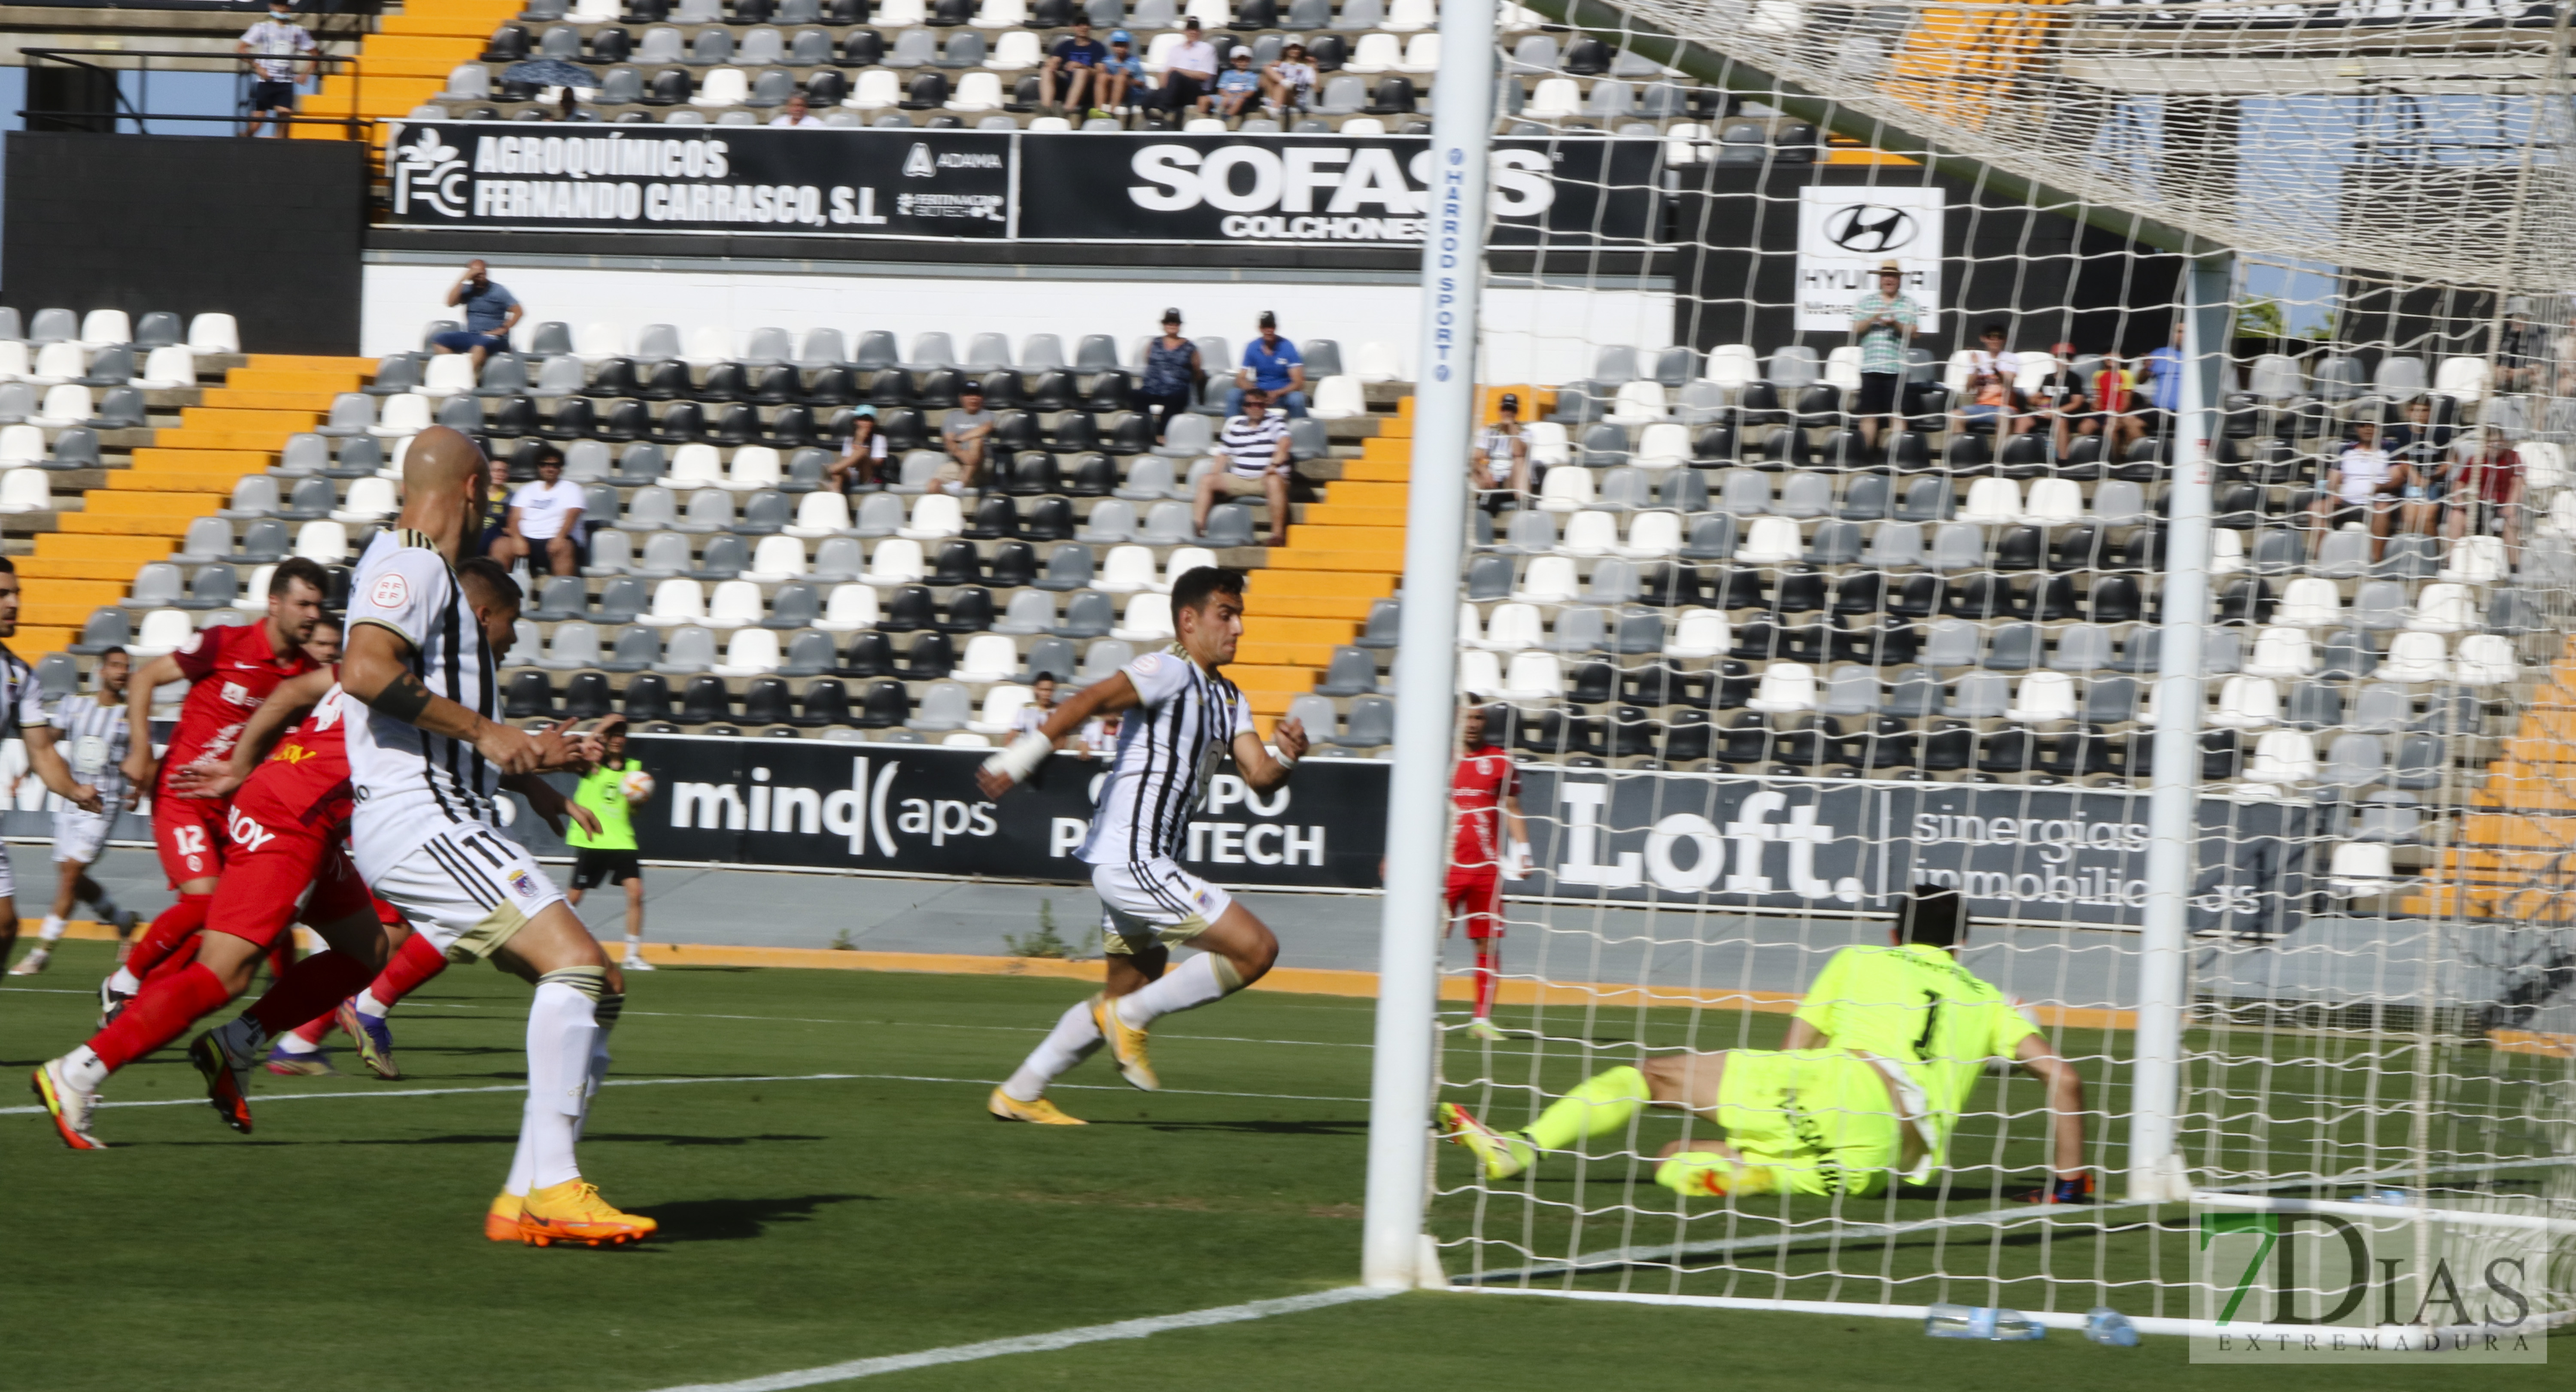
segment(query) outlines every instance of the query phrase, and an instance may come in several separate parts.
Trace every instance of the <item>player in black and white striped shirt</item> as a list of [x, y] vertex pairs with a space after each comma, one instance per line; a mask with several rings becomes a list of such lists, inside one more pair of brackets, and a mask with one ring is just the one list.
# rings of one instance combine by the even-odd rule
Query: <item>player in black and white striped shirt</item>
[[68, 804], [55, 809], [53, 859], [60, 878], [54, 900], [40, 928], [39, 943], [8, 972], [14, 976], [33, 975], [46, 969], [53, 946], [66, 933], [68, 916], [78, 902], [91, 902], [100, 921], [114, 924], [121, 947], [131, 935], [138, 915], [118, 907], [107, 890], [88, 875], [88, 867], [98, 859], [115, 818], [135, 801], [121, 767], [128, 751], [128, 722], [124, 699], [132, 661], [123, 647], [111, 647], [99, 654], [94, 672], [98, 695], [74, 694], [59, 700], [49, 715], [73, 776], [98, 791], [103, 810], [94, 812]]
[[[1146, 1033], [1154, 1018], [1219, 1000], [1266, 974], [1277, 954], [1277, 938], [1249, 909], [1178, 865], [1188, 825], [1219, 759], [1230, 752], [1248, 788], [1265, 793], [1283, 784], [1308, 743], [1299, 721], [1283, 719], [1273, 731], [1280, 757], [1264, 748], [1242, 693], [1217, 670], [1233, 658], [1240, 638], [1246, 577], [1237, 570], [1201, 566], [1180, 576], [1170, 596], [1178, 641], [1165, 651], [1147, 654], [1056, 707], [1043, 724], [988, 760], [978, 778], [984, 793], [996, 799], [1037, 770], [1061, 739], [1097, 715], [1125, 711], [1116, 751], [1079, 856], [1093, 867], [1092, 884], [1103, 902], [1107, 982], [1104, 993], [1068, 1010], [1030, 1058], [987, 1101], [996, 1117], [1045, 1124], [1082, 1124], [1043, 1098], [1045, 1086], [1108, 1041], [1125, 1080], [1144, 1091], [1160, 1088], [1147, 1056]], [[1166, 974], [1171, 946], [1188, 943], [1202, 952]]]
[[[29, 664], [0, 644], [0, 739], [22, 736], [31, 770], [48, 789], [86, 811], [99, 812], [102, 806], [97, 790], [76, 782], [56, 745], [55, 731]], [[7, 855], [0, 851], [0, 960], [6, 960], [15, 942], [19, 922], [14, 897], [14, 878]], [[12, 561], [0, 555], [0, 639], [16, 636], [21, 589]]]
[[[571, 766], [582, 751], [557, 728], [533, 735], [500, 722], [495, 668], [507, 650], [522, 594], [507, 572], [485, 557], [457, 565], [469, 524], [478, 519], [489, 465], [470, 437], [435, 426], [414, 437], [404, 456], [404, 511], [367, 548], [352, 579], [340, 702], [355, 801], [350, 834], [351, 857], [368, 886], [454, 963], [483, 958], [535, 985], [527, 1035], [528, 1087], [519, 1146], [503, 1190], [487, 1212], [486, 1235], [496, 1240], [620, 1244], [650, 1235], [654, 1220], [614, 1210], [581, 1175], [573, 1145], [608, 1062], [604, 1033], [622, 1006], [622, 978], [541, 867], [498, 829], [493, 800], [504, 783], [559, 808], [562, 801], [532, 775]], [[239, 1083], [273, 1042], [248, 1015], [203, 1037], [191, 1054], [220, 1095], [223, 1068]], [[332, 999], [355, 995], [375, 973], [372, 963]], [[221, 1058], [214, 1069], [197, 1052], [210, 1042]]]

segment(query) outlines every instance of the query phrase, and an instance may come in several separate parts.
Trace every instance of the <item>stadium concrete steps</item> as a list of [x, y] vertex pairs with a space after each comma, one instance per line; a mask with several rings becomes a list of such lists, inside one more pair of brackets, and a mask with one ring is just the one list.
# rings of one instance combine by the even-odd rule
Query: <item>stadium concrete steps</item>
[[[326, 75], [319, 92], [305, 100], [299, 114], [318, 117], [401, 118], [443, 89], [448, 74], [456, 65], [476, 60], [495, 29], [517, 16], [523, 7], [517, 0], [408, 0], [402, 13], [383, 17], [362, 43], [352, 71]], [[293, 133], [299, 138], [346, 139], [346, 129], [298, 124]], [[381, 126], [373, 138], [382, 141]]]
[[238, 480], [274, 465], [289, 435], [318, 425], [336, 394], [363, 386], [376, 366], [370, 359], [255, 354], [226, 374], [224, 385], [198, 392], [202, 404], [180, 406], [181, 426], [144, 432], [149, 441], [134, 448], [127, 468], [108, 470], [102, 487], [85, 490], [80, 510], [57, 513], [53, 530], [35, 536], [33, 554], [16, 560], [24, 588], [21, 626], [10, 647], [30, 660], [69, 645], [94, 609], [119, 602], [140, 565], [167, 558], [192, 521], [222, 508]]
[[2501, 758], [2490, 763], [2483, 786], [2470, 794], [2469, 806], [2504, 810], [2463, 816], [2458, 847], [2439, 849], [2425, 867], [2429, 884], [2400, 898], [2400, 911], [2495, 920], [2558, 923], [2576, 921], [2576, 814], [2576, 801], [2576, 639], [2570, 639], [2560, 659], [2539, 682], [2514, 734], [2505, 741]]

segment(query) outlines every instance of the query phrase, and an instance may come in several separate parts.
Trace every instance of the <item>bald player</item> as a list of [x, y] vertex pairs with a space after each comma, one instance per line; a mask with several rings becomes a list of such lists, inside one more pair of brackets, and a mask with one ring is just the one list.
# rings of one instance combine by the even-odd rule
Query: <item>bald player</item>
[[[615, 1210], [580, 1173], [573, 1147], [608, 1062], [604, 1035], [623, 1005], [622, 979], [559, 890], [523, 848], [500, 832], [495, 798], [501, 777], [569, 768], [582, 753], [556, 729], [533, 735], [501, 723], [496, 671], [508, 635], [521, 597], [503, 572], [481, 612], [455, 569], [481, 504], [489, 464], [473, 441], [451, 429], [433, 428], [415, 436], [404, 458], [405, 505], [393, 529], [379, 533], [361, 557], [351, 587], [340, 697], [353, 790], [351, 855], [364, 881], [454, 963], [485, 959], [535, 985], [526, 1038], [529, 1083], [517, 1153], [501, 1194], [489, 1207], [484, 1232], [493, 1240], [598, 1245], [638, 1241], [656, 1230], [653, 1219]], [[237, 1021], [212, 1034], [237, 1076], [259, 1064], [271, 1041], [254, 1021]]]

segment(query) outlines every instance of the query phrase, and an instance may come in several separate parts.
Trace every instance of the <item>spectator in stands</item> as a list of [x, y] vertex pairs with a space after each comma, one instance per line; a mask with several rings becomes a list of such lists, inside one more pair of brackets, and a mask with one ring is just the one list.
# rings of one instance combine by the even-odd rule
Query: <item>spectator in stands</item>
[[941, 427], [941, 438], [947, 457], [935, 473], [935, 481], [949, 493], [959, 496], [984, 489], [988, 443], [997, 423], [997, 414], [985, 409], [982, 387], [971, 379], [959, 388], [959, 406], [947, 413]]
[[2407, 534], [2434, 535], [2439, 529], [2443, 499], [2451, 481], [2452, 470], [2443, 448], [2451, 431], [2433, 424], [2429, 398], [2419, 396], [2405, 407], [2406, 420], [2388, 428], [2382, 439], [2383, 447], [2406, 475], [2401, 491], [2402, 502], [2396, 530]]
[[1250, 48], [1238, 45], [1231, 50], [1228, 67], [1216, 78], [1213, 113], [1219, 117], [1233, 119], [1242, 117], [1261, 94], [1261, 75], [1252, 66], [1253, 55]]
[[1193, 17], [1185, 20], [1183, 40], [1167, 58], [1162, 90], [1166, 109], [1174, 120], [1181, 119], [1187, 111], [1201, 108], [1220, 65], [1213, 45], [1205, 40], [1199, 20]]
[[1048, 115], [1059, 114], [1058, 87], [1062, 89], [1061, 106], [1072, 108], [1072, 115], [1107, 114], [1098, 109], [1106, 105], [1104, 66], [1110, 55], [1108, 47], [1092, 37], [1088, 17], [1076, 16], [1071, 34], [1056, 41], [1041, 67], [1039, 112]]
[[1102, 62], [1098, 81], [1100, 93], [1094, 104], [1123, 119], [1140, 103], [1134, 95], [1150, 90], [1151, 86], [1140, 59], [1132, 54], [1133, 37], [1124, 29], [1114, 31], [1109, 35], [1110, 55]]
[[1982, 373], [2001, 377], [2007, 384], [2015, 384], [2022, 366], [2021, 355], [2007, 349], [2008, 328], [2003, 322], [1989, 322], [1980, 330], [1980, 346], [1967, 351], [1971, 375]]
[[1292, 118], [1298, 110], [1311, 108], [1319, 75], [1303, 44], [1291, 42], [1283, 48], [1280, 55], [1263, 73], [1270, 114], [1284, 119]]
[[2526, 296], [2508, 297], [2496, 348], [2496, 389], [2501, 392], [2533, 391], [2539, 388], [2539, 366], [2549, 347], [2547, 337], [2531, 319], [2531, 302]]
[[768, 123], [772, 127], [795, 128], [824, 128], [824, 122], [810, 113], [809, 105], [806, 96], [800, 92], [791, 94], [787, 99], [781, 112]]
[[1278, 335], [1275, 311], [1263, 311], [1258, 320], [1259, 335], [1246, 346], [1237, 375], [1237, 386], [1229, 392], [1228, 415], [1241, 413], [1247, 390], [1258, 387], [1291, 418], [1303, 418], [1307, 409], [1306, 383], [1302, 357], [1293, 343]]
[[2093, 408], [2099, 414], [2103, 430], [2112, 437], [2112, 449], [2123, 450], [2139, 436], [2141, 426], [2133, 410], [2135, 394], [2131, 374], [2116, 352], [2106, 352], [2094, 377], [2090, 394]]
[[479, 258], [468, 261], [464, 271], [443, 300], [448, 307], [462, 307], [466, 316], [464, 329], [443, 332], [432, 338], [433, 353], [469, 353], [478, 371], [490, 352], [510, 352], [508, 335], [525, 311], [509, 290], [490, 279], [487, 264]]
[[513, 489], [509, 479], [509, 466], [506, 458], [490, 457], [483, 508], [480, 519], [480, 554], [491, 555], [506, 531], [507, 517]]
[[1994, 435], [1999, 441], [2005, 434], [2021, 432], [2030, 426], [2017, 415], [2017, 396], [2010, 378], [1989, 366], [1972, 368], [1960, 400], [1949, 414], [1951, 432], [1973, 429]]
[[878, 432], [874, 406], [860, 405], [852, 413], [840, 456], [825, 468], [826, 487], [847, 494], [855, 494], [870, 486], [884, 483], [888, 453], [886, 439]]
[[2091, 400], [2086, 381], [2072, 366], [2076, 350], [2072, 342], [2059, 342], [2052, 350], [2052, 370], [2042, 378], [2027, 400], [2034, 427], [2041, 418], [2050, 423], [2054, 454], [2061, 459], [2067, 454], [2074, 436], [2097, 434], [2101, 428], [2101, 419]]
[[[1031, 700], [1014, 716], [1013, 737], [1037, 732], [1056, 706], [1059, 687], [1056, 677], [1041, 672], [1030, 684]], [[1094, 758], [1095, 750], [1088, 737], [1091, 727], [1100, 724], [1095, 718], [1082, 729], [1070, 732], [1053, 742], [1058, 751], [1071, 752], [1086, 760]]]
[[1471, 454], [1471, 476], [1474, 487], [1481, 492], [1495, 491], [1494, 466], [1499, 462], [1508, 462], [1507, 479], [1510, 492], [1525, 505], [1532, 492], [1529, 443], [1519, 420], [1520, 401], [1516, 393], [1504, 393], [1498, 404], [1498, 419], [1487, 426], [1479, 436]]
[[1920, 305], [1904, 294], [1902, 266], [1893, 259], [1881, 262], [1876, 274], [1876, 290], [1861, 296], [1854, 304], [1852, 330], [1861, 352], [1861, 380], [1855, 410], [1865, 450], [1875, 450], [1881, 428], [1893, 429], [1903, 381], [1905, 348], [1911, 343], [1920, 320]]
[[1207, 374], [1195, 344], [1181, 335], [1182, 312], [1176, 307], [1167, 309], [1161, 321], [1163, 332], [1148, 344], [1143, 378], [1135, 398], [1152, 419], [1155, 440], [1162, 441], [1171, 418], [1189, 410], [1196, 393], [1203, 388]]
[[1202, 534], [1218, 497], [1258, 496], [1268, 501], [1270, 546], [1284, 545], [1291, 464], [1286, 418], [1269, 410], [1269, 393], [1256, 385], [1241, 394], [1241, 412], [1226, 419], [1217, 452], [1221, 467], [1202, 475], [1196, 488], [1194, 526]]
[[2356, 423], [2352, 440], [2341, 452], [2326, 481], [2326, 488], [2311, 505], [2312, 523], [2311, 560], [2322, 546], [2325, 534], [2351, 523], [2362, 522], [2373, 537], [2372, 560], [2377, 561], [2384, 549], [2406, 480], [2406, 471], [2381, 447], [2374, 423]]
[[2172, 328], [2170, 343], [2147, 354], [2141, 365], [2145, 380], [2138, 383], [2138, 395], [2143, 398], [2133, 411], [2139, 434], [2162, 436], [2179, 413], [2185, 363], [2181, 351], [2186, 327], [2178, 320]]
[[563, 478], [563, 453], [549, 446], [537, 461], [537, 479], [519, 486], [511, 495], [502, 535], [491, 549], [491, 557], [505, 566], [524, 558], [544, 557], [546, 574], [571, 576], [578, 567], [577, 544], [585, 497], [582, 487]]
[[2520, 567], [2521, 515], [2525, 483], [2524, 464], [2500, 428], [2484, 428], [2478, 450], [2461, 464], [2456, 482], [2447, 495], [2448, 513], [2444, 532], [2454, 540], [2470, 534], [2502, 536], [2510, 565]]
[[293, 0], [270, 0], [267, 19], [253, 24], [236, 44], [236, 54], [252, 56], [250, 66], [253, 79], [248, 102], [252, 119], [244, 134], [253, 138], [260, 134], [265, 118], [274, 122], [276, 138], [290, 136], [299, 78], [310, 79], [319, 71], [318, 47], [309, 33], [294, 21]]

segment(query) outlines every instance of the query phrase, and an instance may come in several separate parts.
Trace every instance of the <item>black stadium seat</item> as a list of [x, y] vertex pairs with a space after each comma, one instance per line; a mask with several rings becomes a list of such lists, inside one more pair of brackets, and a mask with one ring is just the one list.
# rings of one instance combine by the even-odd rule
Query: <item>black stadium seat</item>
[[894, 667], [891, 644], [885, 633], [878, 630], [867, 630], [854, 635], [842, 658], [838, 674], [852, 677], [880, 677], [890, 675]]
[[855, 723], [862, 728], [887, 728], [901, 726], [909, 716], [910, 703], [907, 691], [902, 682], [889, 679], [874, 681], [865, 695], [861, 714]]
[[550, 719], [554, 717], [555, 694], [546, 674], [541, 670], [525, 669], [512, 674], [506, 689], [505, 717], [512, 720]]
[[673, 360], [655, 365], [641, 390], [634, 394], [647, 401], [669, 401], [693, 395], [694, 387], [687, 364]]
[[854, 723], [846, 687], [840, 680], [826, 678], [813, 681], [806, 688], [803, 699], [803, 714], [792, 719], [789, 723], [808, 728], [836, 725], [849, 725]]
[[[1031, 541], [1065, 541], [1073, 536], [1076, 524], [1070, 499], [1058, 496], [1041, 498], [1021, 525], [1021, 535]], [[995, 578], [998, 584], [1001, 578], [997, 571]]]
[[723, 679], [709, 675], [691, 677], [684, 695], [681, 709], [676, 718], [684, 724], [704, 724], [728, 719], [732, 713], [730, 697]]
[[624, 695], [624, 712], [631, 721], [667, 720], [672, 717], [669, 684], [663, 676], [653, 673], [639, 673], [628, 680]]
[[602, 363], [581, 391], [584, 396], [604, 399], [633, 395], [637, 391], [633, 362], [625, 358], [612, 358]]
[[692, 394], [699, 401], [710, 403], [728, 403], [746, 399], [750, 395], [747, 368], [739, 362], [721, 362], [710, 368], [703, 383], [697, 386]]
[[938, 72], [922, 72], [913, 77], [907, 86], [905, 98], [898, 104], [903, 110], [928, 110], [943, 106], [949, 98], [949, 86], [946, 76]]

